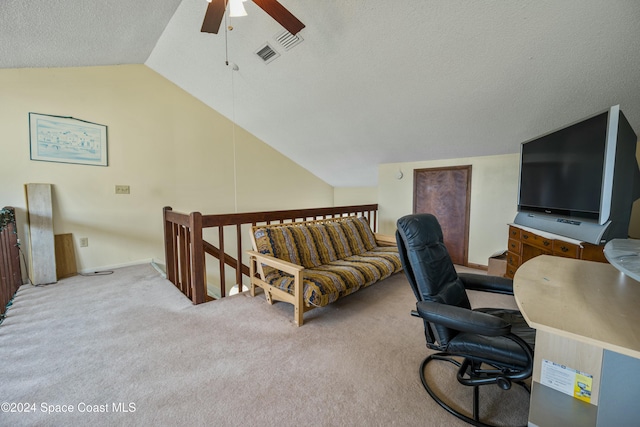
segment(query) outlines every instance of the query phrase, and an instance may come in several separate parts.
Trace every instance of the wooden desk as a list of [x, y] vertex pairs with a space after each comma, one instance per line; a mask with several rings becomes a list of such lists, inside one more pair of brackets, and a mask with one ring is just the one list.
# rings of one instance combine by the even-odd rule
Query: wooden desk
[[[523, 264], [514, 275], [514, 291], [516, 302], [528, 324], [537, 330], [530, 414], [529, 419], [530, 425], [544, 426], [571, 425], [590, 426], [640, 425], [640, 355], [640, 283], [626, 276], [611, 265], [597, 262], [542, 255]], [[547, 360], [593, 376], [591, 402], [587, 403], [541, 384], [542, 360]]]

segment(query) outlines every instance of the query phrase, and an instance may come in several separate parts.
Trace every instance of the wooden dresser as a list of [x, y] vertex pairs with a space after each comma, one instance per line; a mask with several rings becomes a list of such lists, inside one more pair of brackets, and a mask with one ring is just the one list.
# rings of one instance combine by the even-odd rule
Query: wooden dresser
[[596, 245], [533, 229], [517, 225], [509, 224], [509, 231], [507, 260], [507, 269], [505, 277], [512, 278], [519, 267], [525, 262], [535, 257], [543, 254], [548, 255], [602, 262], [607, 262], [603, 250], [605, 245]]

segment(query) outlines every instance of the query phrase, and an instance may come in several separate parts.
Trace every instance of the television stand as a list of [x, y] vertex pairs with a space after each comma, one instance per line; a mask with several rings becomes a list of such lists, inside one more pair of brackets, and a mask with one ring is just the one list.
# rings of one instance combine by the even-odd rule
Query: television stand
[[513, 222], [518, 225], [562, 236], [566, 238], [572, 239], [597, 245], [603, 244], [608, 240], [615, 237], [626, 237], [626, 233], [628, 228], [628, 219], [625, 226], [625, 221], [608, 221], [604, 224], [600, 224], [574, 218], [538, 213], [534, 213], [518, 212]]
[[505, 277], [513, 278], [518, 268], [525, 262], [540, 255], [548, 255], [602, 262], [606, 263], [607, 260], [604, 254], [604, 245], [596, 245], [581, 241], [515, 224], [509, 224], [509, 228], [507, 262], [507, 269]]

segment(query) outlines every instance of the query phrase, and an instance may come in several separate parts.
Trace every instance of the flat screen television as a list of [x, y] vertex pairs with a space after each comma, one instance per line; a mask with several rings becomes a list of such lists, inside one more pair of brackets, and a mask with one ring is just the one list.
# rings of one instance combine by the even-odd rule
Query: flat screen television
[[[617, 105], [604, 111], [521, 144], [518, 210], [521, 222], [524, 213], [529, 218], [537, 218], [537, 225], [542, 220], [555, 222], [548, 231], [566, 235], [573, 232], [570, 226], [589, 224], [601, 227], [598, 237], [589, 237], [599, 242], [612, 221], [616, 221], [616, 237], [626, 237], [632, 203], [637, 198], [635, 194], [639, 173], [635, 157], [636, 135]], [[576, 237], [584, 237], [579, 231]], [[619, 235], [625, 227], [624, 236]], [[627, 224], [618, 224], [621, 220]]]

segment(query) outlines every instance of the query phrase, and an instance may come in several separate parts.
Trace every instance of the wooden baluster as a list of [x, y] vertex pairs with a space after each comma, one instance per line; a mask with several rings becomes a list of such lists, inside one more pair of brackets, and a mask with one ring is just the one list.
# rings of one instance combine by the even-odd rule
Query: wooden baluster
[[13, 223], [9, 223], [0, 233], [0, 315], [5, 312], [6, 305], [11, 299], [17, 289], [13, 290], [14, 284], [12, 282], [14, 278], [11, 272], [14, 254], [15, 249], [11, 246], [11, 234], [15, 231], [15, 227], [12, 227]]
[[192, 290], [192, 300], [194, 304], [205, 302], [206, 294], [206, 273], [204, 261], [204, 252], [202, 234], [202, 216], [200, 212], [193, 212], [190, 216], [189, 226], [190, 230], [188, 234], [190, 239], [190, 243], [189, 247], [191, 252], [190, 275], [190, 283]]
[[168, 258], [166, 261], [168, 278], [173, 284], [177, 286], [178, 282], [178, 271], [179, 242], [178, 237], [179, 229], [180, 225], [173, 223], [170, 224], [171, 230], [170, 240], [168, 244], [171, 246], [170, 251], [171, 258]]
[[242, 239], [241, 224], [237, 224], [236, 227], [237, 252], [236, 265], [236, 283], [238, 287], [239, 294], [243, 290], [242, 283]]
[[191, 288], [185, 285], [189, 283], [189, 262], [190, 256], [187, 228], [183, 226], [179, 226], [179, 242], [180, 246], [179, 261], [179, 266], [178, 268], [180, 277], [178, 287], [185, 295], [191, 299]]
[[167, 212], [172, 210], [172, 208], [167, 206], [163, 208], [164, 237], [165, 251], [165, 259], [166, 271], [168, 280], [175, 284], [176, 284], [174, 263], [176, 247], [175, 242], [175, 225], [167, 220]]
[[223, 225], [218, 227], [219, 233], [219, 257], [220, 279], [220, 290], [221, 298], [225, 297], [226, 286], [225, 267], [224, 257], [225, 253], [224, 244], [224, 229]]

